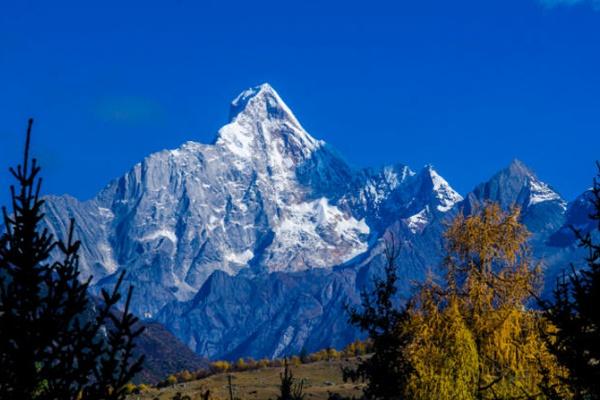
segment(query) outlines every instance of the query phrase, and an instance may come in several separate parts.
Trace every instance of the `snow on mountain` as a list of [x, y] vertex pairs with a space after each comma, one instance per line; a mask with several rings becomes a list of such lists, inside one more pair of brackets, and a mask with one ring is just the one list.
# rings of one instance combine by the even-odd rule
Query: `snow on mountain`
[[270, 85], [266, 83], [244, 91], [231, 103], [230, 118], [230, 123], [221, 128], [215, 145], [223, 147], [242, 159], [250, 159], [259, 156], [267, 157], [267, 162], [274, 174], [288, 171], [302, 159], [309, 157], [312, 152], [324, 145], [324, 142], [316, 140], [304, 130], [292, 112]]
[[569, 233], [570, 229], [566, 228], [572, 215], [577, 215], [579, 211], [569, 212], [569, 208], [579, 208], [570, 206], [550, 185], [541, 181], [529, 167], [519, 160], [514, 160], [509, 166], [496, 174], [488, 181], [477, 186], [473, 191], [467, 195], [465, 201], [459, 205], [468, 213], [486, 201], [498, 202], [504, 209], [517, 205], [521, 211], [520, 221], [525, 224], [531, 234], [528, 244], [532, 250], [532, 254], [543, 270], [545, 279], [542, 295], [549, 295], [555, 286], [555, 278], [574, 260], [581, 258], [581, 252], [576, 248], [573, 235]]
[[364, 219], [354, 215], [351, 210], [338, 206], [337, 200], [353, 181], [353, 170], [323, 142], [309, 135], [279, 96], [267, 83], [245, 91], [232, 102], [230, 122], [220, 129], [213, 145], [189, 142], [174, 150], [166, 150], [149, 155], [123, 176], [110, 183], [97, 197], [87, 202], [79, 202], [74, 199], [48, 198], [48, 210], [52, 211], [47, 222], [53, 231], [64, 234], [65, 228], [57, 215], [74, 215], [84, 231], [82, 268], [87, 276], [93, 275], [98, 290], [114, 283], [116, 270], [127, 269], [128, 281], [138, 287], [133, 304], [134, 311], [143, 316], [154, 316], [167, 302], [190, 300], [213, 272], [218, 270], [234, 275], [245, 269], [258, 273], [272, 271], [295, 271], [313, 268], [325, 268], [345, 262], [367, 250], [371, 231]]
[[411, 177], [416, 174], [406, 166], [401, 165], [384, 167], [380, 172], [374, 173], [370, 170], [365, 171], [366, 179], [358, 194], [358, 199], [362, 204], [364, 208], [371, 208], [375, 209], [382, 205], [389, 195], [397, 189]]
[[426, 207], [417, 213], [409, 217], [404, 219], [406, 224], [411, 231], [411, 232], [416, 233], [421, 232], [424, 228], [429, 222], [429, 209], [430, 208]]
[[477, 186], [466, 198], [466, 205], [469, 210], [473, 207], [477, 207], [484, 200], [495, 201], [505, 208], [515, 205], [519, 206], [524, 214], [540, 205], [549, 206], [553, 206], [558, 214], [563, 214], [566, 209], [566, 203], [557, 192], [552, 189], [549, 185], [539, 180], [533, 171], [519, 160], [513, 160], [509, 166], [496, 174], [488, 181]]
[[[351, 216], [345, 214], [336, 207], [330, 204], [326, 197], [317, 200], [294, 205], [287, 209], [286, 216], [280, 220], [280, 224], [274, 230], [274, 236], [273, 253], [286, 255], [298, 266], [293, 270], [298, 270], [316, 267], [332, 267], [330, 259], [319, 256], [315, 256], [330, 251], [331, 244], [319, 239], [325, 235], [332, 236], [343, 236], [345, 240], [353, 244], [344, 256], [340, 257], [338, 263], [344, 262], [367, 250], [367, 240], [370, 230], [363, 218], [359, 221]], [[304, 248], [308, 240], [312, 242], [312, 254], [306, 254]], [[276, 266], [270, 270], [281, 270]]]
[[245, 90], [231, 102], [229, 122], [220, 129], [211, 145], [188, 141], [178, 148], [151, 154], [104, 188], [96, 197], [83, 203], [69, 196], [47, 197], [45, 226], [58, 237], [66, 237], [68, 218], [76, 218], [76, 233], [81, 242], [81, 267], [84, 277], [93, 276], [93, 291], [112, 287], [120, 270], [127, 270], [126, 282], [135, 286], [132, 310], [146, 319], [159, 318], [175, 335], [200, 354], [215, 357], [273, 357], [331, 346], [340, 347], [360, 336], [349, 324], [342, 305], [359, 301], [358, 291], [383, 271], [383, 236], [391, 233], [401, 245], [398, 267], [400, 296], [410, 295], [411, 285], [439, 267], [443, 254], [443, 232], [447, 221], [461, 209], [468, 213], [487, 201], [496, 201], [506, 208], [516, 204], [522, 208], [522, 218], [533, 233], [536, 255], [556, 263], [565, 259], [547, 244], [552, 234], [565, 224], [565, 203], [550, 186], [540, 181], [531, 170], [518, 160], [462, 198], [431, 165], [415, 171], [402, 164], [355, 171], [327, 144], [310, 136], [273, 88], [265, 84]]
[[561, 199], [560, 195], [550, 188], [550, 186], [545, 183], [541, 182], [535, 177], [531, 177], [529, 181], [529, 199], [528, 206], [531, 206], [540, 203], [548, 201], [558, 201], [562, 207], [566, 209], [566, 202]]
[[[342, 198], [340, 202], [353, 210], [354, 214], [365, 218], [367, 222], [375, 231], [382, 232], [393, 221], [404, 219], [406, 223], [411, 225], [415, 233], [426, 225], [432, 217], [432, 213], [427, 210], [435, 210], [435, 214], [443, 214], [451, 210], [456, 203], [462, 201], [462, 197], [438, 174], [432, 166], [426, 166], [418, 172], [414, 172], [407, 166], [399, 164], [392, 166], [388, 166], [378, 170], [367, 169], [359, 172], [356, 182], [356, 187]], [[415, 230], [414, 224], [418, 219], [420, 228]]]
[[445, 212], [451, 209], [454, 205], [463, 200], [463, 197], [454, 190], [450, 186], [447, 181], [438, 174], [430, 165], [427, 169], [430, 175], [433, 186], [433, 190], [437, 199], [438, 199], [440, 204], [437, 207], [438, 211]]

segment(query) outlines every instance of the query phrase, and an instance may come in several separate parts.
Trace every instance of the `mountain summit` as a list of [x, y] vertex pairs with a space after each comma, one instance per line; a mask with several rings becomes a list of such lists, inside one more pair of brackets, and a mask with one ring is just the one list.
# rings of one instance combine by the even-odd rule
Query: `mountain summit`
[[433, 167], [427, 166], [415, 172], [403, 163], [376, 169], [353, 169], [325, 143], [310, 136], [271, 85], [263, 84], [244, 91], [232, 101], [230, 121], [219, 130], [213, 144], [189, 142], [174, 150], [164, 150], [147, 156], [122, 176], [109, 183], [94, 199], [83, 202], [68, 196], [47, 197], [45, 223], [51, 233], [64, 238], [67, 233], [66, 221], [75, 216], [77, 237], [81, 240], [80, 265], [83, 279], [93, 275], [93, 292], [113, 286], [120, 271], [127, 270], [126, 281], [136, 287], [131, 309], [143, 318], [160, 320], [180, 339], [201, 355], [213, 357], [275, 357], [332, 346], [340, 347], [357, 338], [360, 333], [348, 326], [343, 304], [358, 302], [360, 289], [383, 271], [383, 236], [391, 232], [401, 246], [397, 265], [401, 295], [409, 295], [412, 282], [420, 280], [442, 263], [443, 233], [448, 220], [461, 210], [467, 212], [487, 201], [498, 201], [503, 207], [520, 206], [523, 220], [532, 232], [536, 256], [554, 263], [567, 258], [571, 251], [547, 246], [550, 236], [565, 224], [565, 203], [550, 186], [540, 181], [531, 170], [518, 160], [476, 188], [463, 199]]
[[468, 202], [471, 207], [485, 199], [497, 202], [503, 207], [509, 207], [515, 205], [520, 206], [523, 211], [532, 206], [540, 203], [553, 202], [560, 206], [564, 210], [566, 206], [566, 202], [562, 199], [558, 193], [547, 184], [539, 180], [533, 171], [520, 160], [514, 159], [507, 167], [496, 174], [488, 181], [477, 186], [468, 197]]
[[84, 276], [93, 275], [98, 288], [113, 284], [117, 271], [127, 268], [129, 281], [138, 287], [132, 308], [141, 316], [152, 317], [168, 302], [189, 300], [213, 272], [222, 271], [233, 276], [243, 271], [254, 274], [276, 271], [299, 271], [315, 268], [328, 268], [345, 262], [367, 250], [371, 232], [365, 221], [336, 202], [354, 183], [354, 171], [321, 141], [316, 140], [307, 133], [273, 88], [264, 84], [244, 91], [232, 101], [232, 120], [220, 129], [214, 144], [187, 142], [179, 148], [151, 154], [124, 175], [111, 183], [94, 199], [83, 203], [71, 198], [48, 198], [48, 223], [49, 230], [62, 237], [66, 228], [60, 221], [60, 215], [76, 215], [83, 246], [81, 264]]
[[288, 107], [273, 88], [267, 83], [245, 90], [235, 98], [231, 104], [230, 117], [230, 122], [219, 130], [216, 146], [222, 146], [237, 156], [245, 158], [255, 155], [269, 158], [270, 165], [277, 168], [289, 166], [289, 161], [297, 162], [307, 157], [324, 143], [315, 139], [306, 132]]
[[230, 123], [241, 114], [254, 120], [273, 119], [285, 119], [296, 125], [296, 127], [302, 129], [298, 121], [289, 108], [283, 101], [277, 92], [267, 83], [262, 84], [242, 91], [231, 103], [230, 110]]

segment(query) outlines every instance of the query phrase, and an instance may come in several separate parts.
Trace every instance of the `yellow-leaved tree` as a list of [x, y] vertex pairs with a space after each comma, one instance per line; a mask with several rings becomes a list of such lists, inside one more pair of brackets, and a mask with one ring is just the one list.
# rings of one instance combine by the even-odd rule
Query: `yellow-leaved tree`
[[[554, 385], [559, 384], [561, 372], [540, 334], [540, 329], [545, 323], [540, 313], [529, 309], [528, 304], [539, 285], [541, 277], [540, 269], [532, 265], [527, 242], [529, 233], [524, 225], [519, 222], [519, 209], [514, 208], [505, 213], [497, 204], [489, 203], [469, 216], [458, 214], [445, 233], [447, 255], [444, 262], [446, 270], [444, 289], [430, 282], [424, 284], [417, 298], [418, 307], [413, 309], [412, 327], [415, 339], [408, 349], [414, 369], [407, 388], [407, 398], [424, 399], [428, 398], [447, 399], [525, 399], [546, 398], [540, 387], [548, 384], [547, 379]], [[569, 393], [563, 392], [565, 399]]]
[[407, 398], [416, 400], [441, 399], [470, 400], [474, 398], [478, 371], [478, 357], [475, 342], [460, 312], [458, 301], [454, 298], [445, 299], [445, 294], [440, 287], [429, 281], [424, 285], [416, 299], [408, 329], [413, 330], [413, 340], [406, 350], [410, 355], [412, 370], [411, 377], [408, 381], [405, 390]]

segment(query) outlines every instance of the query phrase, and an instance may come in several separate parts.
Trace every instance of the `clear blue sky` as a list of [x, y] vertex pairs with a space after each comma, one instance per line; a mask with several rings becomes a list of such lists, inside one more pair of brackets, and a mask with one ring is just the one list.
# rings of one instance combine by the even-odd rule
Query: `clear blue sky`
[[328, 142], [357, 167], [403, 162], [416, 169], [430, 162], [463, 194], [514, 159], [519, 157], [569, 200], [589, 186], [595, 171], [594, 161], [600, 158], [600, 5], [597, 1], [557, 0], [453, 1], [248, 1], [27, 1], [3, 1], [0, 6], [0, 186], [6, 192], [7, 166], [18, 160], [27, 117], [35, 116], [34, 151], [44, 166], [45, 193], [70, 193], [85, 200], [152, 151], [176, 147], [186, 140], [209, 142], [227, 119], [229, 102], [244, 88], [264, 82], [271, 82], [311, 134]]

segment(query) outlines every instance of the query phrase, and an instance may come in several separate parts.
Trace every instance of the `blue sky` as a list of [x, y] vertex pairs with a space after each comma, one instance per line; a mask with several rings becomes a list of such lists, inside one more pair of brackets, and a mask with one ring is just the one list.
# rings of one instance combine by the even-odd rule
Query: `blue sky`
[[[227, 119], [229, 102], [244, 88], [267, 81], [277, 90], [312, 135], [328, 142], [357, 167], [403, 162], [416, 169], [430, 162], [463, 194], [517, 157], [530, 166], [569, 200], [590, 185], [600, 153], [600, 1], [571, 0], [437, 1], [214, 1], [106, 1], [100, 2], [22, 1], [0, 4], [0, 163], [5, 167], [18, 160], [27, 117], [35, 116], [34, 151], [44, 165], [45, 193], [70, 193], [82, 199], [88, 198], [152, 151], [176, 147], [188, 140], [209, 142]], [[3, 166], [0, 172], [0, 187], [5, 189], [9, 174]]]

